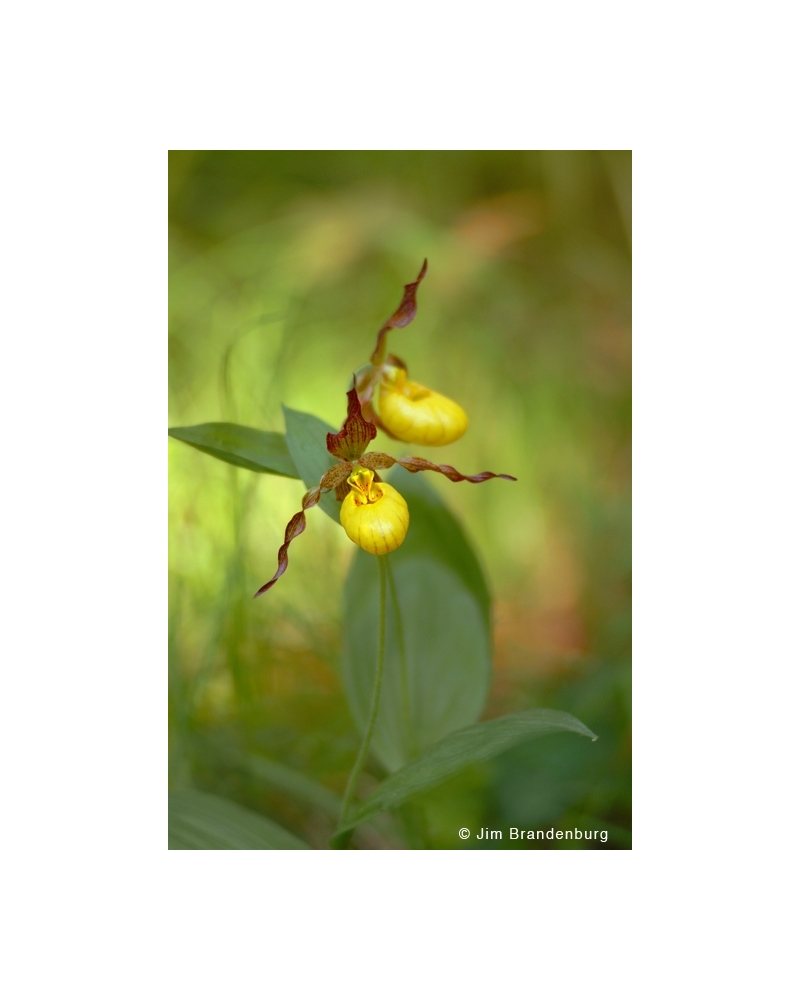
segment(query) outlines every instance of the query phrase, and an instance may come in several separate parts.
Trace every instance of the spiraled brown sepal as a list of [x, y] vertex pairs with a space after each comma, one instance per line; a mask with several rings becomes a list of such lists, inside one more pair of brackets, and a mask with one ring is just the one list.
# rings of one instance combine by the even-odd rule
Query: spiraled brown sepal
[[330, 469], [322, 478], [319, 485], [306, 493], [301, 502], [302, 510], [293, 516], [286, 527], [284, 541], [278, 552], [278, 568], [273, 578], [260, 588], [253, 597], [257, 597], [269, 590], [285, 572], [288, 566], [288, 551], [290, 543], [306, 529], [305, 511], [318, 504], [322, 494], [332, 489], [337, 489], [346, 479], [352, 470], [352, 465], [347, 462], [341, 462]]
[[376, 453], [370, 452], [361, 457], [360, 464], [373, 470], [388, 468], [395, 464], [399, 464], [412, 473], [423, 471], [437, 471], [444, 475], [453, 482], [467, 481], [473, 483], [481, 483], [493, 478], [499, 478], [511, 481], [517, 481], [515, 477], [505, 474], [496, 474], [488, 471], [472, 475], [464, 475], [458, 472], [454, 467], [443, 464], [436, 464], [422, 458], [415, 457], [396, 459], [384, 453]]
[[404, 286], [404, 292], [402, 300], [398, 308], [386, 322], [379, 332], [375, 349], [371, 357], [371, 363], [376, 366], [383, 364], [386, 347], [385, 342], [387, 333], [392, 329], [405, 327], [413, 320], [416, 314], [416, 292], [427, 271], [427, 259], [426, 257], [416, 280]]
[[345, 461], [353, 461], [358, 459], [363, 453], [371, 440], [377, 436], [377, 429], [375, 425], [364, 419], [362, 414], [357, 391], [354, 387], [348, 391], [348, 413], [341, 430], [336, 434], [327, 434], [327, 450], [333, 455]]

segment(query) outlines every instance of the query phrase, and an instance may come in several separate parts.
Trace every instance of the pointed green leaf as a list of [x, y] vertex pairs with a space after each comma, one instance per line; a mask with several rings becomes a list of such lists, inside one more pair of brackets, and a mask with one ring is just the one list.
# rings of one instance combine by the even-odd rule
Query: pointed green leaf
[[169, 429], [169, 435], [227, 463], [258, 472], [293, 478], [300, 478], [289, 451], [284, 435], [230, 423], [206, 423], [187, 427], [174, 427]]
[[[320, 479], [337, 460], [327, 451], [326, 440], [327, 433], [336, 433], [336, 430], [314, 415], [300, 411], [296, 411], [283, 406], [286, 428], [286, 442], [293, 461], [308, 490], [319, 485]], [[319, 506], [339, 524], [339, 506], [332, 491], [322, 496]]]
[[[407, 501], [411, 520], [405, 542], [388, 559], [400, 613], [400, 629], [389, 587], [384, 678], [372, 750], [387, 769], [394, 772], [419, 752], [448, 734], [478, 720], [488, 692], [491, 667], [490, 600], [483, 574], [463, 531], [421, 474], [413, 475], [396, 466], [389, 479]], [[350, 709], [361, 733], [366, 727], [377, 660], [379, 589], [377, 559], [357, 548], [346, 580], [342, 674]], [[403, 650], [406, 664], [406, 680], [403, 684]]]
[[307, 844], [283, 828], [262, 816], [233, 802], [214, 795], [193, 790], [169, 793], [169, 850], [258, 850], [273, 849], [280, 850], [309, 849]]
[[395, 808], [412, 797], [441, 783], [467, 766], [488, 760], [526, 740], [552, 733], [566, 731], [596, 739], [595, 734], [576, 718], [568, 713], [547, 709], [532, 709], [466, 727], [445, 737], [388, 778], [363, 802], [354, 809], [347, 821], [337, 832], [337, 836], [385, 810]]

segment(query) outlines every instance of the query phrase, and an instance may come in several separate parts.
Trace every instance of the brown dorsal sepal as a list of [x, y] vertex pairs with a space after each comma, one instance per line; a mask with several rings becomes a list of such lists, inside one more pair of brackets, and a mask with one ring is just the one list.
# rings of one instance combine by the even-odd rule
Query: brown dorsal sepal
[[327, 450], [336, 457], [348, 461], [358, 460], [377, 433], [377, 427], [363, 417], [357, 391], [353, 388], [347, 392], [348, 402], [348, 413], [341, 430], [336, 434], [327, 434]]

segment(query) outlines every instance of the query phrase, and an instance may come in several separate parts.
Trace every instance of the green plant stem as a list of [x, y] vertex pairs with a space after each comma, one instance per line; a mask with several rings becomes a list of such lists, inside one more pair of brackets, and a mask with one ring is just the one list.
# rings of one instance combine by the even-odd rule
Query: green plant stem
[[396, 624], [400, 670], [401, 693], [404, 722], [409, 756], [415, 756], [416, 750], [411, 715], [408, 679], [408, 670], [402, 618], [390, 560], [387, 554], [386, 560], [388, 585]]
[[358, 776], [362, 769], [369, 749], [377, 718], [383, 675], [385, 647], [386, 617], [386, 570], [385, 557], [377, 556], [378, 561], [380, 586], [379, 611], [378, 658], [369, 717], [366, 731], [346, 787], [341, 809], [339, 825], [343, 826], [346, 820]]

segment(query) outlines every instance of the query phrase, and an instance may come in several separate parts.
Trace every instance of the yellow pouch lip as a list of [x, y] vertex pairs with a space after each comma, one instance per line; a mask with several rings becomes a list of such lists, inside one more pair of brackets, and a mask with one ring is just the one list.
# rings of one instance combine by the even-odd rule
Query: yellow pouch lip
[[360, 492], [355, 488], [343, 499], [340, 511], [340, 521], [349, 539], [366, 551], [380, 556], [398, 549], [405, 539], [410, 519], [407, 505], [401, 494], [388, 483], [375, 484], [381, 495], [372, 501], [359, 500]]
[[459, 404], [445, 396], [420, 384], [404, 378], [381, 384], [378, 395], [378, 401], [381, 421], [388, 431], [398, 439], [407, 443], [439, 446], [452, 443], [462, 437], [469, 425], [467, 414]]

